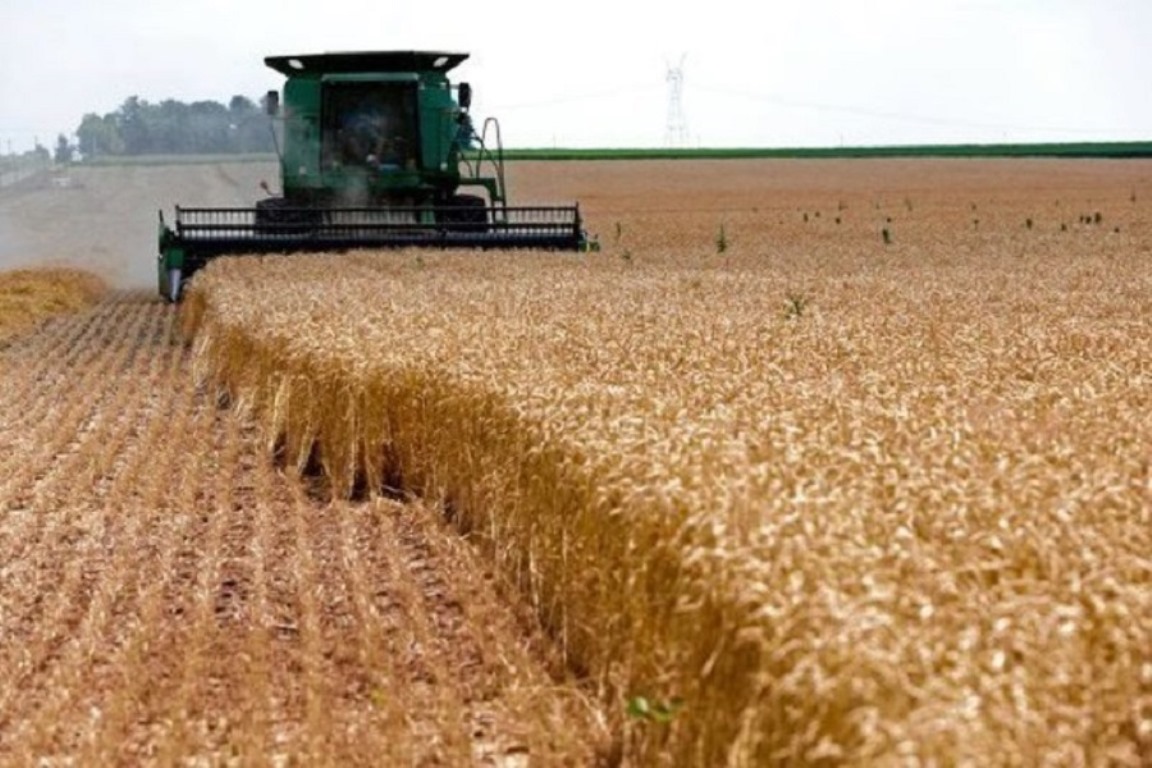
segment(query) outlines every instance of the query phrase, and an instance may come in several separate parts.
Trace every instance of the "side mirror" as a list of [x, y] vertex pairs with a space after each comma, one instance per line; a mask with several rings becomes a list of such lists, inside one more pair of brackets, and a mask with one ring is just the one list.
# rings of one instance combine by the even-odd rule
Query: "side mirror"
[[470, 108], [472, 99], [472, 90], [470, 84], [465, 82], [459, 84], [458, 95], [459, 105], [461, 109], [466, 110]]
[[270, 116], [276, 116], [279, 112], [280, 103], [278, 90], [271, 90], [267, 92], [265, 99], [265, 107], [266, 113]]

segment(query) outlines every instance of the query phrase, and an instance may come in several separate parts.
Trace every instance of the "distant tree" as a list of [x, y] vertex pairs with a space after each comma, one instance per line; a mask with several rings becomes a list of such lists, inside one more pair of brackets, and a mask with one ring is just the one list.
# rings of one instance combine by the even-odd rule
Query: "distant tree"
[[80, 151], [85, 159], [103, 156], [124, 154], [125, 149], [123, 141], [120, 136], [119, 129], [114, 114], [106, 115], [102, 117], [94, 113], [89, 113], [83, 116], [80, 126], [76, 130]]
[[76, 132], [80, 151], [86, 157], [109, 155], [172, 154], [212, 154], [270, 152], [274, 148], [268, 119], [256, 102], [242, 95], [232, 96], [227, 106], [215, 101], [200, 101], [189, 103], [168, 99], [154, 104], [135, 96], [127, 98], [116, 111], [105, 115], [86, 114]]
[[198, 101], [189, 105], [189, 117], [188, 126], [193, 152], [206, 154], [225, 153], [230, 151], [231, 118], [228, 111], [220, 102], [210, 101]]
[[229, 102], [228, 110], [233, 117], [242, 119], [257, 111], [257, 106], [252, 100], [242, 95], [234, 95]]
[[181, 101], [167, 99], [150, 108], [149, 121], [154, 141], [160, 152], [175, 154], [191, 153], [195, 151], [189, 138], [188, 113], [188, 106]]
[[247, 153], [274, 151], [270, 120], [265, 111], [264, 96], [258, 104], [245, 96], [233, 96], [229, 104], [231, 122], [233, 151]]
[[73, 158], [74, 148], [69, 142], [67, 137], [62, 133], [58, 135], [54, 155], [54, 161], [58, 164], [67, 164], [71, 163]]
[[116, 117], [120, 135], [124, 143], [125, 153], [131, 155], [141, 155], [154, 151], [149, 122], [146, 114], [150, 106], [147, 102], [134, 95], [125, 100], [117, 112]]

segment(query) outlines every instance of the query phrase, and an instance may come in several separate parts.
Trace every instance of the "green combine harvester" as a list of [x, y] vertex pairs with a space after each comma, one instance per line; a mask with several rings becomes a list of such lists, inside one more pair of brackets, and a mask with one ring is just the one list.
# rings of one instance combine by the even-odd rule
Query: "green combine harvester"
[[489, 117], [477, 133], [470, 116], [471, 88], [466, 82], [453, 87], [446, 74], [468, 58], [468, 54], [395, 51], [268, 57], [264, 63], [286, 76], [282, 105], [277, 91], [267, 93], [267, 113], [283, 122], [278, 143], [282, 194], [258, 201], [253, 208], [177, 208], [171, 227], [160, 213], [159, 252], [159, 291], [166, 300], [178, 302], [187, 279], [210, 260], [219, 255], [339, 251], [361, 248], [431, 247], [436, 248], [584, 250], [589, 245], [578, 207], [511, 207], [506, 198], [503, 152], [498, 121]]

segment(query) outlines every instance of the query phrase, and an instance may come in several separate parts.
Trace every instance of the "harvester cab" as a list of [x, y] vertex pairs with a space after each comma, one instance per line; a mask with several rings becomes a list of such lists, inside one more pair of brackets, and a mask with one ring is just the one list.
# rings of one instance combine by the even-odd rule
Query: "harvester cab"
[[264, 63], [286, 77], [282, 95], [272, 90], [264, 102], [275, 122], [281, 182], [280, 194], [258, 201], [253, 208], [177, 208], [171, 227], [160, 213], [159, 286], [162, 297], [177, 302], [188, 277], [218, 255], [340, 251], [349, 249], [402, 247], [581, 250], [588, 246], [578, 206], [509, 207], [506, 194], [503, 150], [498, 121], [489, 117], [477, 133], [470, 114], [472, 90], [466, 82], [453, 87], [447, 73], [469, 57], [461, 53], [394, 51], [267, 57]]

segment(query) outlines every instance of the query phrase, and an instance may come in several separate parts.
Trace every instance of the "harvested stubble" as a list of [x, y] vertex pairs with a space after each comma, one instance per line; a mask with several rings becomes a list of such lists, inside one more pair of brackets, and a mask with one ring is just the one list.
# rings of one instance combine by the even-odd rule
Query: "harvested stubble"
[[91, 311], [59, 319], [0, 352], [0, 766], [504, 766], [594, 766], [603, 730], [586, 698], [548, 675], [555, 656], [538, 634], [526, 633], [518, 615], [499, 597], [489, 564], [426, 507], [381, 499], [368, 503], [327, 503], [262, 459], [259, 435], [247, 419], [218, 407], [193, 381], [190, 356], [179, 339], [175, 313], [150, 292], [110, 294]]
[[93, 304], [106, 291], [103, 282], [96, 276], [80, 270], [65, 268], [44, 268], [40, 269], [25, 269], [0, 272], [0, 340], [26, 329], [51, 316], [84, 308]]
[[314, 450], [339, 492], [349, 492], [359, 476], [437, 498], [524, 589], [577, 668], [586, 671], [623, 721], [626, 700], [669, 704], [671, 722], [637, 716], [624, 723], [629, 756], [641, 764], [1147, 764], [1152, 758], [1152, 501], [1150, 390], [1152, 283], [1140, 259], [1082, 255], [927, 257], [828, 249], [817, 262], [796, 256], [757, 257], [750, 248], [720, 259], [651, 254], [632, 264], [605, 256], [388, 254], [220, 260], [198, 277], [185, 310], [203, 370], [264, 419], [291, 463], [303, 467]]

